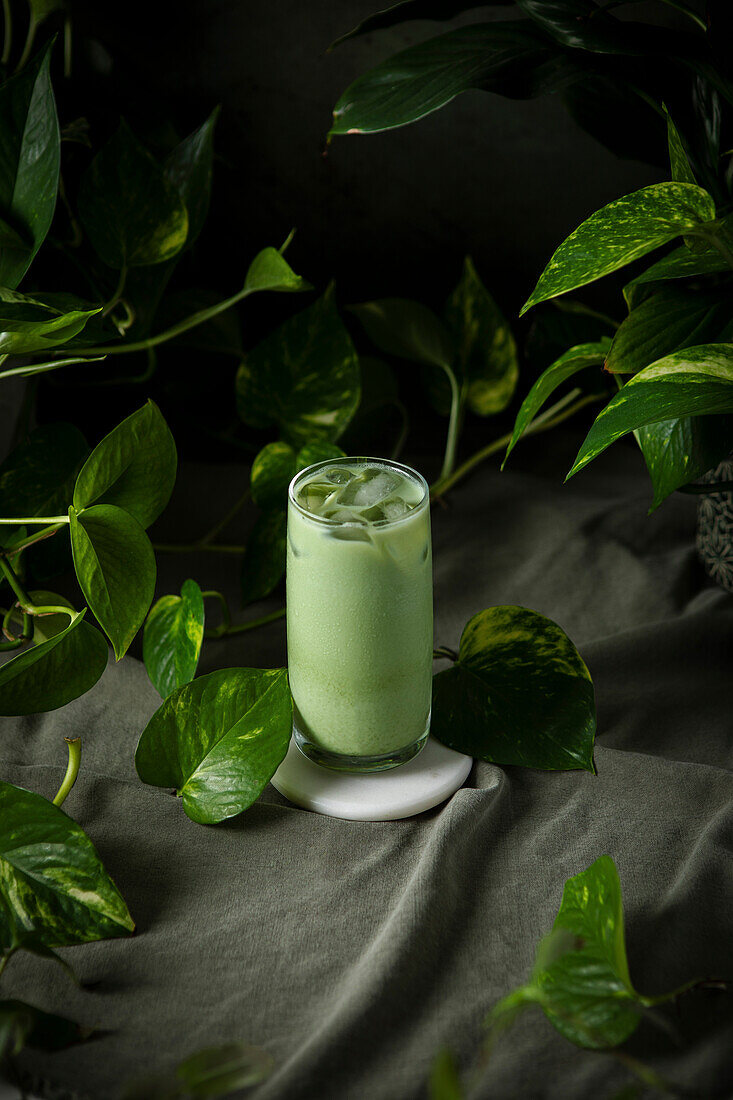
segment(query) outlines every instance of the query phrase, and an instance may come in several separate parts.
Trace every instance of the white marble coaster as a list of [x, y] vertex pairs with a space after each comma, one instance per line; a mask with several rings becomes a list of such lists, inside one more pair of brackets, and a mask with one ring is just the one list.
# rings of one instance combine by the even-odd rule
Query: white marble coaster
[[292, 740], [285, 758], [271, 780], [274, 787], [290, 801], [299, 806], [329, 816], [352, 820], [380, 821], [406, 818], [436, 806], [452, 795], [465, 782], [473, 763], [472, 758], [451, 750], [430, 737], [423, 750], [409, 762], [387, 771], [366, 774], [339, 772], [316, 765], [303, 755]]

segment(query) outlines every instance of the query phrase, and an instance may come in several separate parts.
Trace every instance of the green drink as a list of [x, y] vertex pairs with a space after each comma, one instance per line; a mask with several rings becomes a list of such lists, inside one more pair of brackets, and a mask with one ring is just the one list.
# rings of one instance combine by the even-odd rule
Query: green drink
[[289, 490], [287, 572], [287, 620], [289, 680], [294, 702], [294, 737], [302, 752], [317, 762], [341, 770], [370, 771], [395, 767], [417, 754], [427, 739], [430, 719], [433, 635], [429, 490], [423, 478], [410, 468], [384, 459], [348, 458], [316, 464], [296, 475]]

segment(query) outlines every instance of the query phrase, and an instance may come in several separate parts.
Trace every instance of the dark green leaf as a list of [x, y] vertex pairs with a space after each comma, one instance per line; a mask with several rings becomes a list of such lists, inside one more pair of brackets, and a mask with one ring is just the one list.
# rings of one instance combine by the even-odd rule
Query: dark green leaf
[[464, 1096], [454, 1058], [450, 1050], [444, 1049], [436, 1057], [432, 1066], [429, 1087], [429, 1100], [461, 1100]]
[[263, 291], [300, 292], [312, 289], [311, 284], [293, 272], [289, 265], [280, 252], [272, 247], [267, 247], [256, 255], [248, 270], [245, 282], [245, 289], [251, 292]]
[[275, 507], [263, 512], [258, 518], [248, 538], [242, 563], [241, 580], [242, 604], [247, 604], [263, 598], [272, 592], [284, 575], [286, 558], [286, 512], [280, 507]]
[[[597, 63], [592, 70], [585, 66], [579, 78], [563, 88], [561, 94], [566, 107], [575, 123], [618, 157], [635, 160], [654, 165], [662, 172], [666, 170], [668, 160], [667, 143], [655, 100], [659, 96], [641, 92], [646, 83], [646, 76], [649, 65], [647, 58], [641, 58], [631, 71], [627, 57], [615, 58], [607, 55], [603, 60], [602, 70], [598, 72]], [[633, 125], [628, 124], [633, 117]]]
[[89, 451], [81, 432], [71, 424], [59, 423], [41, 426], [37, 429], [7, 457], [0, 467], [0, 515], [7, 517], [23, 517], [65, 515], [72, 497], [75, 478]]
[[178, 188], [167, 176], [151, 155], [140, 144], [123, 121], [116, 133], [94, 158], [82, 180], [78, 200], [79, 216], [95, 251], [106, 264], [116, 269], [158, 264], [179, 253], [186, 242], [188, 231], [187, 210]]
[[466, 389], [466, 403], [472, 411], [483, 416], [494, 414], [506, 408], [514, 393], [519, 373], [516, 344], [507, 321], [479, 278], [470, 257], [466, 257], [461, 279], [446, 303], [444, 317], [457, 351], [455, 366], [456, 373]]
[[651, 185], [608, 204], [581, 224], [557, 249], [539, 280], [532, 294], [522, 309], [522, 314], [539, 302], [552, 298], [589, 283], [620, 268], [680, 235], [714, 219], [715, 211], [713, 200], [707, 192], [690, 184], [668, 182]]
[[331, 135], [379, 132], [411, 123], [444, 106], [459, 94], [473, 88], [484, 89], [515, 98], [526, 98], [562, 86], [577, 74], [575, 61], [551, 46], [544, 35], [524, 20], [470, 25], [418, 44], [396, 54], [355, 81], [343, 94], [334, 108]]
[[188, 249], [199, 235], [208, 214], [211, 190], [213, 151], [213, 132], [219, 112], [218, 106], [203, 124], [176, 147], [167, 159], [165, 166], [165, 176], [177, 188], [186, 208], [188, 220], [188, 230], [185, 244]]
[[733, 419], [729, 416], [708, 415], [701, 417], [688, 417], [642, 426], [635, 433], [654, 487], [654, 497], [650, 512], [656, 509], [668, 495], [678, 488], [695, 480], [724, 460], [733, 449]]
[[728, 341], [733, 333], [733, 295], [725, 292], [662, 286], [634, 308], [616, 332], [605, 365], [610, 372], [633, 374], [666, 355], [689, 346], [716, 341]]
[[261, 1049], [242, 1043], [230, 1043], [201, 1051], [187, 1059], [179, 1065], [176, 1074], [191, 1095], [202, 1100], [213, 1100], [244, 1088], [250, 1088], [266, 1079], [272, 1071], [274, 1064], [272, 1057]]
[[316, 463], [346, 457], [345, 452], [337, 445], [321, 441], [314, 441], [301, 448], [296, 457], [296, 472]]
[[120, 423], [95, 447], [78, 475], [73, 496], [74, 506], [78, 512], [94, 503], [111, 504], [126, 511], [145, 527], [149, 526], [163, 510], [168, 502], [175, 482], [177, 459], [175, 443], [160, 410], [151, 400]]
[[[60, 612], [53, 614], [46, 614], [32, 617], [33, 639], [35, 643], [45, 642], [65, 630], [69, 624], [70, 620], [69, 616]], [[64, 606], [73, 611], [72, 606], [66, 598], [48, 590], [38, 589], [31, 589], [28, 593], [33, 604], [37, 606]], [[16, 633], [20, 633], [22, 622], [22, 614], [16, 606], [10, 621]]]
[[297, 471], [296, 464], [296, 452], [289, 444], [282, 442], [274, 442], [266, 445], [253, 460], [250, 477], [252, 497], [255, 503], [261, 508], [286, 507], [288, 486]]
[[478, 613], [467, 624], [462, 634], [458, 662], [433, 678], [432, 734], [452, 749], [498, 764], [511, 764], [547, 770], [585, 770], [594, 772], [593, 747], [596, 724], [593, 683], [587, 668], [567, 635], [556, 623], [529, 609], [508, 606], [491, 608]]
[[451, 336], [442, 321], [426, 306], [416, 301], [399, 298], [388, 298], [351, 306], [348, 310], [357, 316], [371, 340], [384, 352], [419, 363], [452, 370], [456, 352]]
[[626, 955], [621, 887], [615, 865], [610, 856], [602, 856], [585, 871], [566, 881], [560, 908], [551, 933], [538, 946], [534, 969], [528, 984], [516, 990], [496, 1006], [489, 1017], [491, 1023], [525, 1005], [538, 1004], [555, 1028], [576, 1045], [594, 1050], [616, 1046], [625, 1041], [637, 1027], [644, 998], [639, 997], [631, 983]]
[[697, 184], [695, 176], [690, 164], [679, 133], [670, 113], [664, 105], [667, 121], [667, 135], [671, 175], [672, 180], [684, 183]]
[[201, 677], [179, 689], [164, 701], [141, 735], [135, 758], [137, 773], [144, 782], [161, 787], [175, 787], [182, 799], [185, 812], [192, 820], [202, 823], [215, 823], [240, 813], [255, 801], [284, 757], [291, 734], [291, 701], [285, 670], [235, 668], [217, 671]]
[[733, 412], [733, 345], [711, 344], [686, 349], [659, 360], [633, 376], [598, 415], [587, 436], [569, 473], [568, 478], [582, 469], [618, 438], [645, 425], [684, 417]]
[[[529, 16], [563, 46], [601, 53], [634, 53], [643, 51], [645, 43], [649, 43], [649, 38], [642, 32], [653, 29], [634, 23], [622, 23], [590, 0], [517, 0], [517, 6]], [[664, 32], [656, 26], [656, 35], [661, 36]]]
[[712, 248], [702, 252], [693, 253], [685, 245], [681, 245], [659, 261], [648, 268], [624, 287], [623, 293], [629, 307], [634, 308], [638, 299], [635, 293], [639, 287], [656, 282], [680, 279], [700, 275], [713, 274], [729, 270], [727, 262], [717, 250]]
[[292, 317], [245, 356], [236, 378], [238, 412], [245, 423], [258, 427], [279, 426], [285, 440], [296, 448], [316, 439], [334, 441], [351, 421], [359, 401], [359, 363], [355, 350], [335, 306], [331, 288], [317, 302]]
[[149, 677], [161, 696], [165, 698], [174, 690], [192, 680], [196, 672], [204, 635], [204, 602], [200, 588], [195, 581], [188, 579], [183, 583], [180, 596], [168, 595], [159, 599], [151, 609], [145, 625], [143, 639], [143, 658]]
[[26, 1003], [16, 1000], [0, 1000], [0, 1064], [5, 1057], [11, 1057], [19, 1053], [25, 1047], [47, 1051], [58, 1051], [88, 1038], [93, 1030], [64, 1017], [46, 1012]]
[[610, 339], [606, 338], [599, 341], [572, 347], [547, 368], [534, 384], [518, 412], [513, 431], [502, 466], [502, 470], [514, 447], [549, 397], [562, 383], [575, 374], [591, 366], [603, 363], [611, 345]]
[[5, 782], [0, 783], [0, 942], [6, 949], [30, 936], [51, 947], [76, 944], [125, 935], [134, 930], [134, 924], [123, 899], [105, 870], [93, 845], [81, 828], [60, 809], [41, 796]]
[[16, 292], [12, 292], [12, 300], [8, 300], [7, 292], [3, 295], [1, 288], [0, 295], [3, 303], [0, 307], [0, 355], [24, 355], [47, 351], [70, 341], [82, 331], [90, 318], [101, 311], [101, 306], [89, 309], [75, 309], [61, 312], [31, 298], [26, 298]]
[[49, 71], [52, 42], [49, 42], [23, 69], [0, 88], [0, 216], [3, 222], [0, 237], [0, 284], [11, 287], [18, 285], [47, 234], [54, 214], [59, 179], [60, 143], [58, 121]]
[[0, 715], [19, 715], [45, 712], [59, 708], [90, 690], [99, 679], [106, 668], [109, 654], [105, 640], [99, 632], [82, 618], [84, 610], [62, 630], [47, 640], [23, 650], [0, 667]]
[[[329, 49], [334, 48], [350, 38], [393, 26], [402, 22], [415, 19], [443, 21], [452, 19], [462, 11], [485, 6], [487, 0], [401, 0], [396, 3], [367, 17], [351, 30], [334, 41]], [[492, 0], [493, 4], [511, 4], [514, 0]]]
[[77, 580], [92, 611], [112, 643], [117, 661], [123, 656], [144, 620], [153, 598], [156, 574], [155, 556], [149, 539], [136, 519], [121, 508], [106, 504], [92, 506], [78, 514], [73, 507], [69, 509], [72, 552]]

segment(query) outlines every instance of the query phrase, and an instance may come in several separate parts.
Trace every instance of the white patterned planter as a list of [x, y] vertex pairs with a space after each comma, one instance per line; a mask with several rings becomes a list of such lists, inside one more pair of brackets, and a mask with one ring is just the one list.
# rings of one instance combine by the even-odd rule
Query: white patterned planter
[[[698, 504], [697, 547], [699, 555], [707, 572], [716, 582], [729, 591], [733, 592], [733, 491], [704, 495]], [[733, 454], [715, 469], [704, 476], [701, 481], [710, 483], [733, 480]]]

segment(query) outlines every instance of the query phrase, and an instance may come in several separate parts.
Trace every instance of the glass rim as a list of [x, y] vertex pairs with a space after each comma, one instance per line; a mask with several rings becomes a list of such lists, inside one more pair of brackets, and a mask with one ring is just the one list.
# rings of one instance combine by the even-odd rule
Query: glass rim
[[411, 509], [403, 515], [391, 520], [386, 519], [366, 524], [382, 530], [401, 524], [423, 511], [430, 501], [430, 490], [426, 479], [416, 469], [393, 459], [356, 455], [323, 460], [306, 467], [294, 476], [288, 486], [288, 501], [299, 513], [310, 521], [329, 527], [354, 526], [364, 526], [357, 520], [335, 520], [319, 516], [303, 507], [295, 498], [295, 491], [299, 483], [306, 477], [321, 468], [349, 464], [371, 464], [390, 467], [404, 474], [417, 483], [423, 491], [422, 499]]

